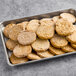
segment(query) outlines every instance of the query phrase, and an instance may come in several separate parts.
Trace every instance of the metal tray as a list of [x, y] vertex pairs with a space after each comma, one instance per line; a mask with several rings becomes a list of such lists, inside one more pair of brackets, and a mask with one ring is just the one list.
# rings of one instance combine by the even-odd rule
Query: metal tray
[[39, 19], [46, 18], [50, 18], [54, 16], [56, 16], [64, 12], [70, 13], [76, 16], [76, 10], [72, 9], [65, 9], [67, 10], [63, 10], [55, 12], [43, 14], [29, 17], [25, 17], [23, 18], [17, 19], [6, 21], [0, 23], [0, 29], [1, 27], [0, 32], [0, 33], [3, 44], [6, 56], [7, 62], [10, 66], [15, 66], [25, 64], [27, 64], [40, 61], [51, 59], [60, 57], [72, 54], [76, 54], [76, 52], [64, 53], [66, 54], [58, 55], [48, 58], [45, 58], [38, 60], [29, 61], [24, 63], [16, 64], [12, 64], [9, 59], [10, 54], [11, 52], [6, 48], [5, 43], [6, 39], [7, 39], [3, 34], [3, 30], [6, 25], [10, 23], [17, 23], [25, 21], [28, 21], [32, 19]]

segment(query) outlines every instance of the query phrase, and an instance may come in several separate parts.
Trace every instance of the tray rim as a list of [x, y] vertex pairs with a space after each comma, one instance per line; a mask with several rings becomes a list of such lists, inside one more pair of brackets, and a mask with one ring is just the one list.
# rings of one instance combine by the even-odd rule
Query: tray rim
[[[0, 22], [0, 33], [3, 46], [3, 48], [5, 52], [6, 58], [6, 62], [7, 60], [8, 65], [13, 66], [19, 66], [20, 65], [32, 63], [41, 61], [48, 60], [55, 58], [56, 58], [69, 55], [76, 54], [76, 52], [72, 52], [63, 54], [62, 55], [58, 55], [48, 58], [43, 58], [39, 60], [28, 61], [28, 62], [17, 64], [12, 64], [9, 60], [9, 59], [7, 51], [5, 44], [5, 42], [3, 36], [3, 32], [2, 27], [4, 22], [8, 22], [9, 21], [9, 22], [15, 20], [13, 21], [18, 20], [16, 19], [12, 19], [14, 20], [8, 20], [6, 21]], [[43, 13], [45, 14], [41, 14], [27, 17], [20, 18], [17, 19], [19, 19], [28, 18], [37, 16], [46, 14], [50, 14], [48, 13]], [[58, 10], [60, 11], [71, 10], [76, 11], [75, 9], [69, 8], [71, 9]], [[49, 12], [52, 13], [57, 12], [59, 11], [55, 11], [53, 12]]]
[[76, 11], [75, 9], [71, 8], [68, 9], [61, 10], [49, 12], [41, 14], [29, 16], [18, 18], [16, 18], [4, 21], [0, 22], [3, 24], [5, 22], [9, 22], [17, 20], [27, 18], [25, 19], [29, 18], [42, 15], [53, 13], [58, 12], [62, 11], [60, 12], [69, 10]]

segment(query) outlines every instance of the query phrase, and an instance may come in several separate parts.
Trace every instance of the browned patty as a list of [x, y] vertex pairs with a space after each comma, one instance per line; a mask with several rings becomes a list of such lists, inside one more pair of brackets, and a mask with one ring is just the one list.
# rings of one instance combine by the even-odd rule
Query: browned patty
[[9, 38], [9, 33], [10, 29], [16, 24], [7, 24], [9, 25], [5, 25], [7, 26], [5, 27], [3, 32], [6, 37]]
[[50, 46], [50, 42], [48, 40], [36, 39], [36, 41], [32, 44], [32, 48], [36, 51], [38, 52], [41, 51], [46, 51]]
[[59, 48], [66, 46], [68, 43], [68, 42], [65, 37], [60, 36], [56, 34], [55, 34], [53, 38], [52, 36], [52, 40], [51, 38], [50, 40], [51, 43], [54, 47]]
[[66, 53], [64, 52], [60, 49], [55, 48], [50, 45], [50, 49], [49, 47], [50, 52], [54, 54], [55, 55], [60, 55]]
[[6, 42], [6, 46], [9, 50], [13, 51], [13, 50], [18, 43], [19, 42], [16, 42], [10, 39], [9, 38]]
[[76, 32], [75, 30], [72, 34], [66, 37], [68, 41], [72, 43], [76, 43]]
[[74, 52], [76, 50], [74, 49], [69, 45], [65, 45], [67, 46], [62, 47], [62, 50], [65, 52]]
[[38, 55], [43, 58], [48, 58], [54, 56], [54, 55], [47, 50], [48, 51], [41, 52], [37, 52]]
[[24, 63], [28, 61], [28, 58], [24, 57], [25, 58], [18, 58], [12, 53], [10, 57], [10, 60], [12, 64], [15, 64]]
[[23, 30], [22, 26], [20, 25], [15, 25], [17, 26], [12, 26], [14, 27], [10, 30], [9, 34], [9, 38], [12, 40], [17, 41], [18, 34]]
[[61, 13], [60, 16], [61, 17], [68, 20], [70, 22], [74, 23], [76, 19], [75, 16], [69, 13]]
[[52, 26], [44, 26], [42, 25], [38, 28], [37, 33], [38, 37], [42, 39], [49, 39], [53, 37], [54, 35], [54, 26], [50, 25]]
[[23, 45], [27, 45], [33, 43], [36, 39], [36, 34], [34, 32], [26, 31], [21, 31], [23, 32], [19, 33], [18, 38], [17, 38], [19, 43]]
[[29, 53], [31, 54], [28, 54], [27, 58], [33, 60], [37, 60], [41, 59], [38, 55], [34, 53]]
[[59, 35], [64, 36], [66, 36], [72, 34], [74, 30], [73, 24], [65, 19], [59, 19], [56, 23], [56, 31]]
[[36, 32], [40, 24], [39, 25], [39, 20], [34, 19], [34, 20], [29, 21], [29, 22], [26, 28], [29, 32], [30, 31]]
[[31, 53], [32, 51], [32, 49], [30, 45], [26, 46], [20, 45], [18, 45], [14, 48], [13, 53], [15, 56], [21, 58], [19, 57], [24, 57]]

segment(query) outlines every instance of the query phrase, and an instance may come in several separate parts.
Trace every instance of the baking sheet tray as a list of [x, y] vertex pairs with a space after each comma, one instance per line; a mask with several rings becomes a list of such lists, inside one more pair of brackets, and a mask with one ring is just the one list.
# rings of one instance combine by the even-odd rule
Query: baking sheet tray
[[29, 61], [24, 63], [16, 64], [12, 64], [9, 59], [9, 57], [11, 53], [6, 47], [5, 45], [5, 41], [8, 39], [3, 35], [3, 30], [6, 25], [10, 23], [19, 23], [24, 21], [28, 21], [32, 19], [38, 19], [47, 18], [51, 18], [51, 17], [59, 15], [64, 12], [70, 13], [74, 15], [75, 17], [76, 15], [76, 10], [72, 9], [65, 9], [67, 10], [63, 10], [55, 12], [48, 13], [34, 16], [21, 18], [20, 19], [16, 19], [2, 22], [0, 24], [0, 33], [3, 44], [4, 49], [7, 61], [7, 63], [11, 66], [16, 66], [26, 64], [32, 63], [45, 60], [56, 58], [68, 55], [72, 54], [76, 54], [76, 52], [64, 53], [66, 54], [58, 55], [48, 58], [45, 58], [38, 60]]

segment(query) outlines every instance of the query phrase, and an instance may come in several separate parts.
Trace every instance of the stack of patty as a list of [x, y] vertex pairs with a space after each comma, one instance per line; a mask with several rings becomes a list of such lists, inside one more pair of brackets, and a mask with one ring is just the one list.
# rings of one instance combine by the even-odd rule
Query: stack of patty
[[24, 63], [31, 60], [39, 60], [39, 59], [51, 57], [55, 55], [60, 55], [68, 52], [72, 52], [76, 51], [76, 26], [74, 24], [76, 20], [75, 16], [71, 15], [73, 14], [67, 13], [62, 13], [58, 16], [54, 16], [53, 18], [44, 18], [40, 20], [34, 19], [29, 21], [25, 21], [20, 23], [15, 24], [13, 23], [6, 25], [6, 27], [5, 27], [3, 32], [4, 34], [8, 39], [6, 42], [6, 46], [12, 53], [10, 57], [10, 60], [12, 64], [15, 64]]

